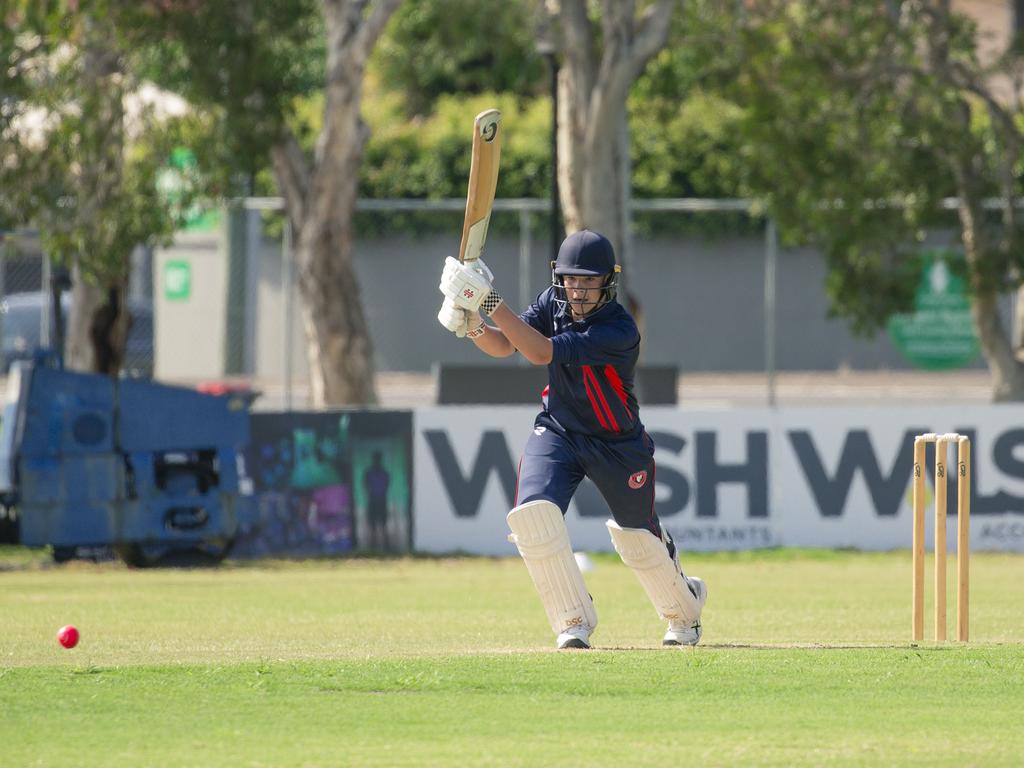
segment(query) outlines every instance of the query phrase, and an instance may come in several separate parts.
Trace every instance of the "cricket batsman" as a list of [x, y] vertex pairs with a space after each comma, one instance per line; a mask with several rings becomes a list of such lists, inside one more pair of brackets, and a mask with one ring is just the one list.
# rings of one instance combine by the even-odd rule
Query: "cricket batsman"
[[[701, 612], [708, 596], [704, 580], [681, 572], [674, 543], [654, 511], [655, 477], [654, 444], [641, 422], [633, 385], [641, 338], [634, 319], [615, 298], [620, 269], [609, 239], [586, 229], [566, 237], [552, 266], [552, 283], [521, 316], [512, 311], [492, 286], [493, 275], [483, 262], [447, 258], [439, 287], [445, 297], [438, 321], [458, 337], [469, 337], [480, 350], [493, 357], [508, 357], [518, 350], [531, 364], [548, 366], [549, 383], [542, 394], [543, 410], [537, 415], [520, 464], [515, 507], [506, 515], [512, 536], [538, 591], [560, 649], [588, 649], [597, 623], [596, 611], [574, 556], [563, 515], [582, 478], [591, 478], [607, 502], [614, 518], [606, 523], [614, 546], [626, 565], [634, 571], [660, 616], [669, 623], [662, 645], [696, 645], [702, 637]], [[493, 324], [484, 323], [481, 310]]]

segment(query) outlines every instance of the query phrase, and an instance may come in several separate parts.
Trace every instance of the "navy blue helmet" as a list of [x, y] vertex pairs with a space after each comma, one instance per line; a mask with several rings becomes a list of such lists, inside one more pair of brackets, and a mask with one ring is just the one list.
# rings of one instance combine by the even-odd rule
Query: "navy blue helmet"
[[585, 229], [569, 235], [561, 245], [555, 261], [551, 262], [552, 274], [552, 284], [555, 289], [555, 301], [563, 310], [568, 303], [566, 292], [562, 278], [566, 275], [587, 276], [606, 276], [602, 288], [602, 295], [595, 309], [615, 299], [618, 281], [617, 277], [621, 269], [616, 263], [613, 246], [609, 240], [601, 234]]

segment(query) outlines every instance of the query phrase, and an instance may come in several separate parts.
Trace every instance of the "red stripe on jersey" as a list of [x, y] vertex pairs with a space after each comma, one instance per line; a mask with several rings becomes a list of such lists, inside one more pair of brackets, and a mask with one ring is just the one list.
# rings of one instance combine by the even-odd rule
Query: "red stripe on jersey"
[[585, 381], [588, 376], [593, 386], [596, 391], [598, 398], [611, 425], [611, 429], [616, 432], [621, 431], [614, 417], [595, 375], [590, 366], [583, 366]]
[[605, 365], [603, 371], [611, 386], [623, 405], [629, 418], [632, 420], [633, 416], [627, 405], [627, 396], [622, 381], [614, 367], [610, 365]]
[[590, 380], [587, 374], [590, 372], [588, 366], [583, 366], [583, 376], [585, 389], [587, 396], [590, 401], [593, 410], [602, 428], [609, 429], [608, 425], [592, 392]]
[[514, 496], [514, 502], [513, 507], [518, 506], [518, 487], [520, 479], [521, 471], [522, 457], [521, 457], [518, 464], [517, 469], [515, 489]]

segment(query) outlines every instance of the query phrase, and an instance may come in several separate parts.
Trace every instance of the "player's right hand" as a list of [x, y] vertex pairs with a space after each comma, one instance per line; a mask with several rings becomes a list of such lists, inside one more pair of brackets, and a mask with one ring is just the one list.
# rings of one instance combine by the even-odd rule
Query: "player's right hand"
[[440, 324], [459, 338], [465, 337], [465, 322], [466, 311], [455, 306], [454, 302], [450, 298], [445, 298], [439, 311], [437, 317]]
[[438, 314], [438, 321], [458, 338], [462, 338], [480, 329], [483, 324], [478, 312], [472, 312], [457, 307], [451, 299], [446, 297]]

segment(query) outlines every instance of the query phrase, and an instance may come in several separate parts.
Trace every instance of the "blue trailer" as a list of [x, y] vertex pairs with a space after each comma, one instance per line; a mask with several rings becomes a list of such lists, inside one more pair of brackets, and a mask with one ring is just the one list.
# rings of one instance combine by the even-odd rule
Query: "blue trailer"
[[249, 409], [253, 396], [247, 393], [212, 395], [142, 379], [117, 378], [65, 370], [38, 356], [35, 361], [15, 363], [9, 375], [0, 439], [0, 539], [29, 546], [51, 546], [58, 561], [81, 547], [112, 547], [129, 565], [142, 566], [192, 557], [216, 561], [226, 556], [241, 529], [255, 518], [252, 484], [246, 473], [243, 452], [249, 438]]

